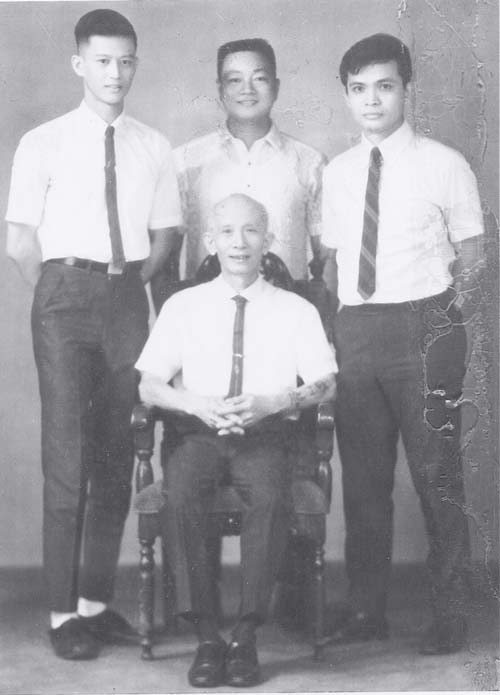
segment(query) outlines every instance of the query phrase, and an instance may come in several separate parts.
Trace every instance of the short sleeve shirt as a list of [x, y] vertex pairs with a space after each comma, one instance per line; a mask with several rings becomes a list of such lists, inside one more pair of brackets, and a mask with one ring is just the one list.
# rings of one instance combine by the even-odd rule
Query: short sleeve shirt
[[[475, 177], [464, 157], [454, 150], [434, 140], [414, 134], [409, 125], [405, 122], [398, 130], [378, 145], [383, 158], [379, 188], [378, 245], [376, 259], [376, 290], [368, 302], [379, 303], [397, 303], [436, 295], [446, 290], [452, 279], [450, 267], [455, 257], [454, 244], [483, 233], [482, 211]], [[340, 302], [349, 305], [364, 303], [357, 289], [366, 187], [371, 144], [362, 137], [361, 143], [333, 159], [325, 169], [323, 179], [323, 244], [337, 250]]]
[[[8, 207], [6, 219], [10, 222], [37, 227], [43, 259], [74, 256], [105, 262], [111, 261], [111, 248], [105, 196], [105, 132], [107, 124], [83, 102], [79, 108], [30, 131], [21, 139], [14, 158]], [[183, 222], [172, 152], [169, 143], [163, 135], [125, 114], [121, 114], [113, 123], [115, 147], [118, 213], [126, 261], [141, 260], [148, 256], [150, 248], [148, 230], [177, 226]]]
[[[185, 388], [202, 395], [223, 396], [227, 394], [231, 376], [233, 330], [236, 304], [232, 299], [236, 293], [219, 275], [215, 280], [177, 293], [164, 304], [136, 366], [140, 370], [168, 381], [181, 371]], [[260, 278], [241, 294], [248, 300], [245, 309], [244, 323], [243, 392], [261, 395], [277, 393], [289, 388], [295, 388], [298, 375], [307, 383], [314, 382], [337, 370], [333, 352], [327, 341], [318, 312], [314, 306], [296, 294], [279, 289]]]
[[265, 206], [269, 216], [269, 228], [275, 237], [270, 250], [283, 260], [294, 278], [299, 279], [306, 278], [309, 249], [309, 237], [320, 235], [321, 195], [321, 177], [325, 159], [320, 153], [311, 147], [283, 133], [273, 124], [267, 135], [255, 142], [249, 151], [243, 141], [232, 136], [226, 126], [221, 126], [217, 131], [178, 147], [174, 152], [186, 226], [185, 258], [186, 276], [192, 278], [207, 252], [203, 240], [211, 210], [216, 203], [233, 193], [244, 193], [256, 199]]

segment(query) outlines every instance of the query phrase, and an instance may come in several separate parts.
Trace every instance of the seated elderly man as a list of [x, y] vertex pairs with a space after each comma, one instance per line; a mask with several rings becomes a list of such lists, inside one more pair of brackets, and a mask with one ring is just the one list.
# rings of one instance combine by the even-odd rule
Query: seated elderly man
[[[144, 403], [177, 412], [180, 442], [170, 457], [165, 477], [166, 504], [165, 530], [176, 587], [178, 612], [194, 623], [200, 644], [188, 675], [190, 684], [197, 687], [232, 686], [251, 686], [259, 681], [259, 667], [255, 641], [255, 628], [265, 620], [270, 596], [285, 546], [291, 510], [291, 492], [288, 450], [293, 443], [293, 418], [297, 411], [334, 396], [336, 363], [315, 307], [295, 294], [274, 287], [259, 276], [260, 261], [273, 239], [267, 230], [266, 208], [244, 194], [235, 194], [216, 204], [205, 240], [210, 253], [218, 253], [222, 273], [211, 282], [178, 292], [165, 303], [136, 366], [143, 373], [139, 392]], [[210, 572], [204, 534], [220, 477], [229, 475], [244, 504], [241, 535], [241, 601], [238, 621], [228, 647], [219, 634], [210, 583]], [[173, 387], [170, 382], [181, 370], [183, 378], [183, 388]], [[296, 387], [299, 375], [305, 384]]]

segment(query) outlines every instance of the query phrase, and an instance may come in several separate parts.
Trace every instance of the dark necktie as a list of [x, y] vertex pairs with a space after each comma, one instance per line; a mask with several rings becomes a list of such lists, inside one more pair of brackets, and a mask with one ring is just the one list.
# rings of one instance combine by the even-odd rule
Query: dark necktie
[[230, 398], [241, 394], [243, 382], [243, 349], [244, 327], [244, 318], [245, 306], [247, 302], [246, 298], [240, 295], [232, 297], [236, 304], [236, 308], [233, 331], [233, 348], [232, 365], [229, 390], [227, 397]]
[[368, 177], [366, 190], [362, 240], [359, 264], [358, 291], [365, 300], [371, 297], [375, 291], [376, 283], [376, 258], [378, 234], [379, 204], [379, 186], [382, 157], [379, 148], [375, 147], [371, 150]]
[[114, 140], [114, 127], [110, 125], [105, 132], [105, 190], [108, 220], [112, 253], [112, 264], [114, 272], [121, 272], [125, 265], [125, 259], [118, 215], [116, 178], [115, 164], [116, 166]]

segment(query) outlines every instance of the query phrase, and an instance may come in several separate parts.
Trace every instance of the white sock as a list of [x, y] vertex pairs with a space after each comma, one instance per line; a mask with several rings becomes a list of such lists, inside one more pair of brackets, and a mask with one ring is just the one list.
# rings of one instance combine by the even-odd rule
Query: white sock
[[107, 606], [106, 604], [98, 601], [93, 601], [80, 597], [78, 600], [78, 606], [77, 610], [79, 615], [86, 618], [93, 617], [100, 614], [106, 610]]
[[77, 612], [68, 613], [56, 612], [52, 611], [50, 614], [50, 624], [52, 629], [56, 629], [60, 627], [64, 623], [73, 618], [77, 618]]

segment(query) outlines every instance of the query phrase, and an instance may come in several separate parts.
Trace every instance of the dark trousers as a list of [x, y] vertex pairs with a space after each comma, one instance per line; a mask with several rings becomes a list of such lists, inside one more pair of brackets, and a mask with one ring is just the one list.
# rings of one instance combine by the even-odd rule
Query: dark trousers
[[241, 553], [241, 590], [240, 617], [253, 616], [259, 623], [265, 620], [272, 591], [280, 565], [288, 531], [291, 510], [290, 469], [287, 452], [287, 425], [282, 423], [277, 429], [255, 431], [244, 436], [219, 437], [215, 434], [202, 430], [185, 434], [169, 458], [165, 476], [165, 488], [167, 499], [162, 518], [170, 565], [174, 574], [178, 613], [190, 618], [203, 617], [215, 619], [217, 608], [214, 604], [212, 568], [207, 548], [208, 533], [210, 528], [208, 516], [213, 509], [217, 484], [229, 476], [243, 503], [242, 522], [240, 541]]
[[[36, 287], [32, 312], [32, 328], [35, 358], [38, 370], [41, 401], [42, 463], [44, 478], [44, 561], [51, 610], [63, 612], [75, 611], [78, 594], [88, 599], [107, 602], [111, 599], [123, 527], [129, 508], [133, 462], [133, 446], [130, 428], [130, 417], [137, 391], [137, 376], [133, 366], [147, 337], [148, 327], [148, 302], [138, 269], [114, 276], [47, 262]], [[83, 564], [79, 570], [82, 534], [84, 538]]]
[[436, 298], [391, 305], [363, 305], [359, 307], [343, 307], [335, 319], [334, 332], [339, 365], [336, 425], [343, 475], [343, 488], [346, 529], [345, 554], [352, 609], [380, 616], [385, 613], [392, 550], [393, 528], [393, 507], [392, 496], [398, 437], [401, 433], [413, 482], [421, 502], [429, 543], [428, 567], [433, 610], [437, 617], [446, 617], [463, 613], [466, 595], [469, 542], [460, 447], [460, 410], [446, 409], [445, 400], [460, 396], [465, 369], [466, 337], [460, 314], [454, 307], [448, 308], [449, 297], [447, 293]]

